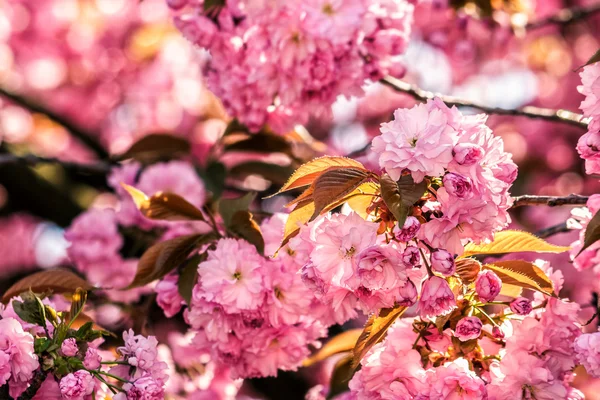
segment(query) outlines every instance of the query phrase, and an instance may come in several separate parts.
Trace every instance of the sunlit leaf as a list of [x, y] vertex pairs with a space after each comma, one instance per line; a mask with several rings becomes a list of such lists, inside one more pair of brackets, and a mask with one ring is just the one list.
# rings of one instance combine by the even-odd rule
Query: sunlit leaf
[[182, 197], [173, 193], [160, 192], [149, 197], [144, 193], [133, 187], [125, 184], [121, 184], [131, 196], [136, 206], [145, 217], [156, 220], [175, 221], [189, 220], [206, 221], [201, 211]]
[[472, 258], [464, 258], [456, 260], [456, 272], [464, 283], [468, 284], [474, 281], [481, 270], [482, 266], [480, 262]]
[[88, 291], [94, 288], [89, 283], [68, 269], [62, 268], [56, 268], [38, 272], [25, 277], [14, 284], [4, 294], [1, 300], [5, 303], [13, 297], [30, 290], [36, 293], [42, 293], [48, 291], [55, 293], [74, 293], [78, 287]]
[[81, 288], [77, 288], [75, 292], [71, 297], [71, 305], [69, 313], [69, 322], [77, 318], [81, 312], [87, 300], [87, 292]]
[[189, 254], [196, 248], [217, 238], [212, 232], [207, 234], [196, 234], [181, 236], [165, 241], [160, 242], [151, 247], [144, 253], [139, 261], [135, 277], [128, 289], [145, 285], [153, 281], [161, 278], [183, 263]]
[[343, 157], [320, 157], [304, 164], [297, 169], [279, 191], [271, 196], [271, 197], [286, 191], [311, 185], [313, 182], [321, 173], [330, 168], [336, 168], [351, 167], [365, 169], [361, 163], [352, 159]]
[[348, 196], [347, 203], [353, 211], [360, 215], [362, 218], [367, 219], [368, 215], [367, 210], [372, 203], [374, 199], [376, 194], [380, 193], [380, 187], [374, 182], [367, 182], [362, 184], [353, 192]]
[[46, 326], [46, 314], [45, 307], [40, 298], [36, 296], [33, 292], [29, 291], [21, 294], [21, 300], [12, 300], [13, 311], [24, 321], [30, 323], [44, 327]]
[[311, 220], [315, 219], [324, 209], [332, 204], [337, 202], [360, 186], [365, 180], [369, 178], [370, 174], [366, 169], [351, 167], [346, 168], [330, 169], [321, 174], [315, 181], [312, 197], [315, 204], [315, 208]]
[[289, 213], [284, 230], [284, 233], [282, 243], [280, 247], [284, 246], [288, 243], [290, 239], [294, 237], [300, 232], [300, 228], [309, 221], [314, 212], [314, 202], [310, 199], [297, 204], [295, 208]]
[[263, 254], [265, 244], [259, 225], [254, 221], [252, 213], [246, 210], [239, 210], [233, 216], [231, 222], [230, 231], [249, 242], [250, 243], [255, 246], [259, 253]]
[[372, 347], [384, 338], [390, 326], [409, 308], [405, 306], [397, 306], [393, 308], [381, 309], [378, 314], [373, 314], [368, 320], [353, 349], [351, 365], [352, 370], [356, 370], [360, 363], [360, 362]]
[[239, 211], [248, 211], [251, 204], [254, 200], [257, 193], [251, 192], [243, 196], [238, 198], [230, 199], [221, 199], [219, 202], [219, 212], [227, 228], [231, 227], [233, 215]]
[[332, 372], [330, 380], [330, 386], [329, 391], [327, 394], [327, 399], [332, 399], [336, 396], [349, 390], [348, 385], [354, 368], [352, 366], [352, 355], [348, 355], [339, 360], [335, 365]]
[[354, 347], [363, 330], [359, 328], [345, 331], [333, 337], [314, 354], [308, 358], [303, 362], [303, 366], [307, 367], [324, 360], [336, 354], [351, 351]]
[[600, 210], [591, 219], [586, 227], [584, 238], [584, 242], [582, 247], [577, 255], [581, 254], [584, 250], [588, 248], [599, 240], [600, 240]]
[[491, 270], [497, 274], [504, 284], [515, 286], [538, 291], [549, 296], [555, 296], [553, 284], [549, 277], [538, 267], [530, 262], [522, 260], [509, 260], [507, 261], [499, 261], [492, 264], [483, 265], [483, 269]]
[[191, 148], [190, 144], [187, 139], [169, 134], [151, 134], [143, 137], [135, 143], [124, 153], [117, 158], [123, 160], [132, 158], [145, 163], [151, 163], [162, 160], [175, 158], [189, 153]]
[[569, 247], [557, 246], [549, 243], [527, 232], [512, 230], [508, 230], [496, 233], [494, 240], [491, 243], [478, 245], [470, 243], [465, 246], [465, 250], [462, 257], [464, 257], [481, 254], [498, 254], [524, 252], [551, 253], [561, 253], [569, 250]]

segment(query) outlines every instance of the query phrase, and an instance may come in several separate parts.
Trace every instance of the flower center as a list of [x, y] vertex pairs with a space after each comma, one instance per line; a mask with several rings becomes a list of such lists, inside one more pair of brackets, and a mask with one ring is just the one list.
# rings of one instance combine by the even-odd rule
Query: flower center
[[239, 281], [240, 280], [242, 276], [241, 272], [237, 271], [233, 274], [233, 277], [234, 279]]
[[330, 3], [325, 3], [327, 4], [323, 5], [322, 12], [327, 15], [330, 16], [334, 15], [335, 11], [333, 7]]
[[344, 255], [345, 258], [351, 258], [356, 252], [356, 250], [354, 246], [353, 246], [346, 250], [346, 251]]

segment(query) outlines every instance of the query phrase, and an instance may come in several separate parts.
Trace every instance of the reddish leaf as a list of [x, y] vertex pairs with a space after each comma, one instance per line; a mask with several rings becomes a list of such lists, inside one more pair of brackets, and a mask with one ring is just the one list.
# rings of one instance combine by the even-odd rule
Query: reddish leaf
[[190, 144], [186, 139], [176, 136], [168, 134], [151, 134], [143, 137], [135, 143], [124, 153], [117, 158], [123, 160], [132, 158], [145, 163], [152, 163], [161, 160], [175, 158], [190, 152]]
[[148, 218], [156, 220], [174, 221], [189, 220], [193, 220], [206, 221], [201, 211], [182, 197], [173, 193], [166, 193], [160, 192], [155, 194], [149, 198], [146, 194], [135, 188], [125, 184], [121, 184], [131, 196], [138, 209]]
[[330, 169], [321, 174], [314, 182], [314, 188], [312, 196], [315, 204], [315, 208], [311, 220], [315, 219], [322, 211], [330, 205], [337, 202], [356, 189], [369, 178], [370, 174], [367, 170], [360, 168], [350, 167], [340, 168]]
[[253, 219], [252, 214], [248, 211], [240, 210], [234, 214], [231, 221], [230, 230], [237, 235], [255, 246], [259, 253], [263, 254], [265, 243], [259, 226]]
[[92, 290], [93, 286], [77, 275], [69, 270], [64, 268], [57, 268], [42, 271], [35, 273], [24, 278], [13, 285], [3, 294], [2, 301], [6, 303], [13, 297], [30, 290], [36, 293], [40, 293], [48, 291], [55, 293], [73, 293], [79, 288], [86, 290]]

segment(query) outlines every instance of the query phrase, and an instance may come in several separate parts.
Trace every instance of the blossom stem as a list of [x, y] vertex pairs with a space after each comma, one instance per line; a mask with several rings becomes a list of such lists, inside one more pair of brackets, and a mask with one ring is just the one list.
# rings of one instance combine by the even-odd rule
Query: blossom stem
[[115, 385], [113, 385], [109, 383], [100, 375], [95, 371], [93, 371], [93, 375], [96, 376], [98, 380], [99, 380], [106, 385], [113, 394], [116, 394], [118, 390], [119, 391], [124, 391], [123, 389]]
[[97, 155], [98, 158], [105, 159], [109, 156], [108, 152], [93, 138], [97, 136], [94, 133], [88, 132], [77, 126], [72, 122], [60, 115], [29, 99], [8, 90], [4, 88], [0, 87], [0, 95], [8, 99], [18, 105], [34, 113], [42, 114], [54, 122], [62, 126]]
[[567, 205], [585, 205], [589, 198], [590, 197], [574, 194], [566, 196], [548, 196], [526, 195], [513, 197], [514, 202], [511, 208], [516, 208], [521, 206], [534, 205], [542, 205], [551, 207]]
[[124, 361], [118, 361], [114, 360], [116, 361], [104, 361], [100, 363], [103, 365], [111, 365], [115, 364], [126, 365], [131, 365], [128, 362]]
[[412, 347], [414, 349], [417, 347], [418, 343], [423, 337], [424, 334], [427, 330], [429, 328], [430, 322], [426, 322], [428, 323], [420, 330], [416, 339]]
[[98, 374], [101, 374], [108, 377], [124, 383], [129, 383], [129, 381], [125, 379], [109, 373], [102, 371], [94, 371]]
[[548, 121], [569, 124], [586, 130], [588, 124], [581, 114], [561, 109], [548, 109], [531, 106], [526, 106], [521, 108], [509, 109], [490, 107], [454, 97], [427, 91], [408, 83], [389, 76], [380, 80], [381, 83], [399, 92], [405, 93], [411, 96], [417, 100], [423, 102], [437, 97], [450, 107], [452, 106], [473, 108], [488, 114], [515, 116], [519, 116], [536, 119], [540, 119]]
[[498, 327], [498, 325], [491, 316], [488, 315], [482, 308], [475, 306], [472, 307], [476, 309], [480, 312], [480, 313], [486, 317], [492, 324], [493, 326]]
[[425, 265], [428, 272], [429, 276], [434, 276], [433, 272], [429, 264], [426, 259], [425, 255], [422, 249], [422, 248], [419, 247], [419, 251], [423, 260], [423, 262]]

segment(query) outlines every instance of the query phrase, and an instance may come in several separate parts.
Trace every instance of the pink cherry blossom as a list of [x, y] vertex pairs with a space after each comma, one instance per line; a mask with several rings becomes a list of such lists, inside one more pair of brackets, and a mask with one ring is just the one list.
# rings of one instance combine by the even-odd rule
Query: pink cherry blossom
[[475, 282], [475, 287], [478, 297], [484, 302], [488, 302], [493, 300], [497, 297], [501, 290], [502, 282], [498, 276], [492, 271], [488, 270], [483, 270], [485, 271], [480, 272]]
[[34, 339], [32, 335], [23, 331], [21, 324], [15, 318], [5, 317], [0, 320], [0, 357], [3, 361], [0, 371], [0, 383], [3, 385], [8, 381], [15, 384], [27, 384], [31, 379], [35, 370], [39, 367], [38, 359], [34, 352]]
[[396, 237], [399, 241], [403, 242], [407, 242], [415, 237], [421, 225], [417, 218], [412, 216], [408, 216], [402, 228], [396, 232]]
[[454, 274], [456, 269], [455, 264], [454, 257], [447, 250], [439, 249], [431, 253], [430, 261], [432, 269], [437, 272], [445, 276], [450, 276]]
[[67, 338], [69, 339], [65, 339], [61, 345], [61, 351], [63, 355], [69, 357], [73, 357], [77, 354], [79, 350], [75, 338]]
[[468, 361], [462, 358], [460, 358], [432, 370], [428, 371], [427, 380], [429, 387], [429, 399], [445, 399], [450, 398], [464, 400], [484, 400], [488, 398], [488, 391], [485, 382], [473, 371], [469, 369]]
[[162, 308], [166, 316], [170, 318], [177, 314], [180, 310], [184, 301], [180, 295], [178, 289], [178, 276], [174, 274], [168, 275], [158, 282], [154, 288], [157, 294], [156, 300], [158, 305]]
[[423, 285], [419, 302], [419, 313], [422, 318], [432, 318], [436, 316], [444, 315], [450, 313], [456, 306], [455, 298], [446, 280], [436, 276], [431, 276]]
[[92, 375], [87, 371], [83, 370], [79, 370], [65, 376], [61, 379], [59, 384], [61, 393], [64, 399], [69, 400], [83, 400], [93, 392], [95, 384]]
[[578, 362], [586, 368], [587, 373], [595, 377], [600, 377], [600, 332], [584, 334], [575, 339], [574, 348]]
[[530, 300], [526, 298], [521, 297], [514, 299], [510, 304], [510, 308], [513, 313], [520, 315], [528, 315], [532, 310], [532, 304]]
[[466, 341], [476, 339], [480, 336], [482, 329], [483, 324], [479, 318], [475, 317], [465, 317], [460, 320], [457, 324], [455, 330], [455, 335], [462, 341]]
[[97, 369], [99, 368], [101, 364], [102, 358], [97, 349], [96, 349], [92, 347], [88, 347], [85, 354], [85, 359], [84, 357], [83, 363], [86, 369], [90, 370]]

